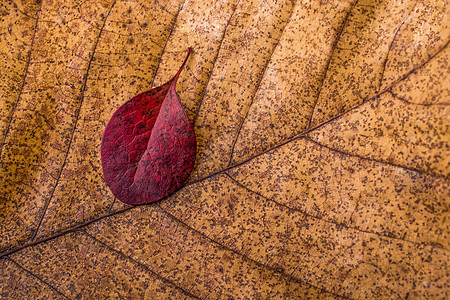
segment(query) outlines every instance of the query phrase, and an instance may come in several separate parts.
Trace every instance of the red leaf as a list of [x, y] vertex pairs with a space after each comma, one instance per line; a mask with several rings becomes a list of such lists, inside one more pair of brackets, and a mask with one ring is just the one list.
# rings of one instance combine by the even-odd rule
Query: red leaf
[[183, 184], [193, 169], [196, 153], [196, 139], [193, 127], [179, 101], [176, 91], [176, 82], [191, 52], [190, 47], [187, 56], [176, 75], [165, 84], [142, 93], [135, 96], [121, 106], [113, 115], [106, 127], [101, 144], [101, 154], [103, 173], [106, 181], [115, 196], [124, 203], [135, 205], [153, 202], [161, 199], [177, 191]]

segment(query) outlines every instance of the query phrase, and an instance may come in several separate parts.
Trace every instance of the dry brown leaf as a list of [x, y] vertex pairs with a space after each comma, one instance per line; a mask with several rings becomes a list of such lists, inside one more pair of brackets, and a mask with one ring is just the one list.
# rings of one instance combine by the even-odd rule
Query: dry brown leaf
[[[449, 173], [450, 169], [449, 74], [450, 4], [446, 1], [292, 1], [288, 0], [210, 1], [191, 0], [141, 1], [137, 0], [59, 1], [6, 0], [0, 4], [1, 101], [0, 112], [0, 296], [5, 299], [190, 298], [226, 299], [331, 298], [448, 298], [450, 289], [449, 232]], [[173, 196], [152, 205], [129, 207], [116, 200], [102, 178], [100, 158], [101, 135], [110, 116], [121, 104], [135, 94], [166, 82], [176, 71], [189, 45], [195, 50], [178, 82], [178, 94], [195, 126], [199, 145], [196, 166], [188, 184]]]

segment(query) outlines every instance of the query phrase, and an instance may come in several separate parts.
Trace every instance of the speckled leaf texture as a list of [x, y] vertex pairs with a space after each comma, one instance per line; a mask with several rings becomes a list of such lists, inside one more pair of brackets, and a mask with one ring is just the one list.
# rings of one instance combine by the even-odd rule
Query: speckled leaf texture
[[[66, 1], [5, 0], [0, 3], [0, 258], [0, 298], [5, 299], [374, 299], [448, 299], [450, 291], [450, 187], [450, 115], [449, 77], [450, 3], [446, 0], [400, 1], [200, 0], [118, 0]], [[188, 47], [194, 50], [177, 82], [177, 92], [197, 135], [198, 148], [195, 167], [186, 184], [175, 194], [149, 205], [129, 206], [116, 199], [102, 176], [100, 147], [105, 126], [115, 111], [127, 100], [140, 93], [163, 84], [176, 73]]]

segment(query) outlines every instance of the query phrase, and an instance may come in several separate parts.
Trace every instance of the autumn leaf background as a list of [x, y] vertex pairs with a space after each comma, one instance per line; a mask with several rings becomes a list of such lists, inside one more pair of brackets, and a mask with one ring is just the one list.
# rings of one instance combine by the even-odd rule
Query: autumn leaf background
[[[0, 3], [0, 252], [0, 297], [4, 299], [199, 298], [215, 299], [346, 298], [355, 299], [382, 298], [443, 299], [449, 297], [449, 159], [449, 1], [299, 1], [281, 0], [213, 1], [189, 0], [151, 1], [135, 0], [55, 1], [7, 0]], [[132, 96], [168, 81], [175, 73], [189, 46], [195, 49], [177, 84], [178, 95], [196, 129], [198, 146], [196, 166], [187, 184], [173, 196], [149, 205], [130, 207], [115, 199], [103, 178], [100, 157], [101, 134], [114, 111]]]

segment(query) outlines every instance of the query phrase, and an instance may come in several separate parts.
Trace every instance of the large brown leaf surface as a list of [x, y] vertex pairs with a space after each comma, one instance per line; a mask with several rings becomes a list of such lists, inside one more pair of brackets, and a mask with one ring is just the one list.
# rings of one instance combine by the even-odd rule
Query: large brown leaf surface
[[[0, 3], [1, 104], [0, 109], [0, 298], [14, 299], [171, 298], [272, 298], [448, 298], [450, 288], [449, 151], [449, 71], [450, 5], [447, 0], [399, 1], [305, 1], [275, 0], [219, 1], [185, 0], [155, 1], [131, 0], [64, 1], [7, 0]], [[134, 95], [167, 81], [176, 71], [189, 45], [195, 50], [178, 82], [178, 94], [194, 125], [199, 142], [196, 166], [188, 184], [173, 196], [151, 205], [128, 207], [115, 199], [103, 179], [100, 160], [100, 142], [106, 123], [119, 106]]]

